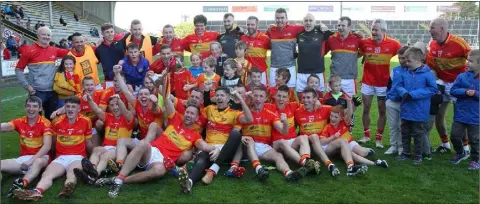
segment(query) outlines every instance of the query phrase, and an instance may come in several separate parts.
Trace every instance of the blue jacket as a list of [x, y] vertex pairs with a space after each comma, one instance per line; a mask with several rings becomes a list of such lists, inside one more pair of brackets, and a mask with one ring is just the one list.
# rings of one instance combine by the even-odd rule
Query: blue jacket
[[149, 61], [145, 58], [141, 56], [140, 55], [140, 60], [138, 64], [135, 66], [133, 66], [129, 56], [127, 56], [122, 59], [125, 62], [122, 66], [122, 71], [125, 73], [126, 83], [129, 84], [136, 86], [143, 86], [144, 81], [146, 74], [149, 69]]
[[[415, 70], [406, 69], [401, 73], [399, 81], [394, 88], [398, 91], [397, 92], [402, 98], [400, 113], [401, 119], [412, 121], [422, 122], [426, 122], [429, 118], [430, 104], [430, 99], [433, 95], [437, 93], [438, 89], [436, 83], [435, 77], [431, 71], [430, 67], [423, 65], [423, 66]], [[406, 94], [410, 94], [411, 99], [404, 98]]]
[[200, 74], [204, 72], [203, 67], [199, 66], [200, 67], [190, 66], [189, 70], [192, 74], [195, 79], [197, 79]]
[[392, 86], [387, 92], [387, 99], [389, 99], [393, 101], [400, 102], [402, 98], [393, 87], [395, 87], [395, 83], [396, 84], [400, 81], [401, 73], [402, 72], [406, 69], [405, 68], [400, 66], [398, 66], [393, 69], [391, 74]]
[[[458, 75], [450, 91], [451, 95], [457, 98], [457, 100], [454, 106], [454, 121], [474, 125], [479, 125], [479, 78], [475, 77], [475, 73], [471, 71], [468, 71], [459, 75]], [[468, 96], [466, 93], [467, 89], [476, 91], [476, 94], [473, 96]]]

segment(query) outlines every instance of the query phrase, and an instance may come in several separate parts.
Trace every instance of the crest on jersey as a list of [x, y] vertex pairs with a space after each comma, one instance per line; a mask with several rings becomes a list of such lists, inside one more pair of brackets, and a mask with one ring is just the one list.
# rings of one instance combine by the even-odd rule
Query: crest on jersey
[[374, 53], [375, 52], [377, 54], [381, 52], [381, 48], [379, 47], [375, 47]]
[[309, 116], [309, 122], [313, 122], [313, 121], [315, 117], [316, 116]]
[[254, 46], [254, 43], [252, 42], [250, 42], [250, 46]]
[[441, 57], [443, 52], [444, 51], [440, 50], [438, 52], [438, 57]]

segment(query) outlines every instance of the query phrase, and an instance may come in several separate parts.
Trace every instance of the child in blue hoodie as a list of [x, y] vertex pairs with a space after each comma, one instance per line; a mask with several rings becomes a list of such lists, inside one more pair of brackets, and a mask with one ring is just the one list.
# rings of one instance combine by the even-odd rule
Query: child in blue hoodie
[[395, 84], [395, 90], [397, 91], [398, 95], [402, 97], [400, 109], [401, 126], [402, 144], [403, 150], [398, 160], [407, 160], [410, 156], [410, 147], [411, 139], [413, 136], [414, 142], [414, 153], [413, 163], [417, 165], [421, 164], [423, 160], [422, 153], [423, 153], [422, 148], [423, 140], [427, 132], [427, 121], [429, 120], [430, 98], [438, 91], [434, 75], [429, 67], [422, 63], [424, 56], [422, 50], [418, 48], [413, 47], [408, 49], [405, 53], [407, 60], [406, 64], [408, 69], [401, 72], [399, 82]]
[[143, 86], [146, 74], [149, 69], [149, 62], [146, 58], [141, 55], [140, 50], [138, 45], [134, 43], [129, 43], [127, 47], [127, 56], [120, 60], [119, 64], [122, 68], [123, 73], [124, 71], [126, 82], [127, 84], [132, 86], [134, 90], [135, 95], [139, 88]]
[[477, 49], [470, 52], [467, 59], [467, 63], [468, 71], [458, 75], [451, 89], [451, 95], [457, 98], [457, 100], [454, 106], [454, 113], [453, 122], [451, 130], [451, 141], [456, 153], [454, 157], [451, 161], [453, 164], [457, 164], [461, 161], [468, 158], [468, 154], [464, 151], [462, 139], [465, 137], [465, 131], [467, 131], [468, 139], [471, 150], [471, 161], [467, 168], [470, 170], [479, 170], [479, 89], [480, 56], [480, 50]]

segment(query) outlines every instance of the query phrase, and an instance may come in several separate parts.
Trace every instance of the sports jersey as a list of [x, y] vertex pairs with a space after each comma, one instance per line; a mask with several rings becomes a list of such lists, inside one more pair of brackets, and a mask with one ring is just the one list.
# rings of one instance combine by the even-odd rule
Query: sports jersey
[[442, 44], [434, 40], [431, 40], [428, 46], [427, 59], [426, 61], [428, 66], [432, 68], [436, 73], [438, 78], [448, 83], [453, 83], [458, 75], [466, 71], [466, 60], [469, 53], [471, 49], [466, 41], [460, 37], [452, 34], [448, 32], [448, 36], [445, 42]]
[[209, 52], [211, 43], [217, 40], [218, 36], [221, 35], [217, 32], [213, 31], [204, 31], [203, 35], [199, 37], [196, 30], [195, 33], [187, 36], [183, 39], [183, 46], [185, 50], [190, 52], [193, 53], [197, 53], [204, 54], [208, 52]]
[[269, 109], [274, 111], [279, 117], [282, 113], [286, 114], [288, 123], [288, 133], [286, 136], [282, 134], [274, 128], [272, 132], [272, 140], [275, 141], [281, 139], [289, 140], [290, 139], [296, 138], [297, 134], [296, 135], [295, 116], [295, 111], [302, 105], [296, 102], [290, 102], [286, 104], [284, 108], [280, 110], [275, 104], [265, 104], [265, 107]]
[[296, 123], [299, 127], [300, 131], [299, 135], [305, 135], [309, 136], [313, 134], [315, 134], [320, 135], [322, 130], [327, 124], [332, 108], [331, 106], [323, 105], [318, 109], [311, 112], [309, 112], [304, 108], [306, 107], [300, 107], [295, 113], [295, 121]]
[[[277, 91], [277, 87], [269, 87], [267, 91], [268, 91], [268, 102], [273, 104], [275, 103], [275, 99]], [[296, 98], [295, 94], [293, 90], [293, 88], [289, 88], [289, 95], [288, 93], [289, 102], [296, 102]]]
[[185, 100], [187, 99], [191, 92], [191, 90], [185, 91], [183, 89], [185, 85], [190, 84], [197, 84], [196, 79], [195, 79], [190, 71], [184, 68], [181, 68], [174, 73], [175, 77], [174, 76], [175, 80], [170, 82], [174, 83], [173, 84], [172, 89], [174, 93], [174, 95], [178, 98]]
[[140, 137], [141, 139], [145, 138], [148, 131], [149, 126], [152, 122], [156, 122], [159, 126], [163, 126], [163, 114], [160, 109], [161, 108], [157, 107], [158, 111], [158, 113], [153, 113], [152, 110], [152, 104], [150, 103], [145, 107], [146, 111], [144, 112], [143, 108], [137, 98], [134, 105], [134, 108], [139, 126], [140, 132]]
[[217, 40], [221, 45], [222, 46], [222, 50], [227, 54], [228, 58], [235, 58], [236, 56], [235, 49], [235, 45], [239, 40], [242, 35], [244, 35], [244, 33], [241, 28], [234, 24], [230, 30], [226, 30], [225, 33], [223, 33], [219, 35]]
[[245, 58], [252, 63], [252, 66], [257, 67], [263, 72], [265, 72], [266, 71], [268, 67], [266, 62], [267, 54], [268, 49], [270, 49], [270, 38], [266, 35], [262, 33], [259, 31], [257, 31], [257, 35], [253, 36], [249, 36], [245, 35], [241, 36], [240, 39], [246, 42], [248, 46], [248, 48], [245, 54]]
[[211, 94], [215, 92], [214, 91], [220, 84], [221, 77], [218, 74], [214, 73], [212, 77], [207, 77], [206, 73], [201, 73], [196, 80], [197, 82], [197, 87], [201, 88], [202, 90], [205, 85], [205, 81], [206, 82], [210, 80], [211, 80], [213, 84], [210, 89]]
[[[203, 113], [203, 108], [204, 110], [203, 104], [201, 108], [200, 106], [200, 113], [198, 117], [194, 124], [193, 128], [197, 133], [202, 134], [204, 127], [207, 122], [207, 119], [205, 115], [201, 113]], [[181, 118], [183, 121], [183, 116], [186, 110], [186, 106], [182, 103], [182, 101], [177, 98], [177, 100], [175, 100], [174, 106], [177, 113]]]
[[193, 145], [197, 145], [202, 138], [193, 128], [188, 128], [184, 126], [183, 121], [180, 116], [176, 112], [168, 117], [168, 125], [162, 134], [155, 140], [150, 144], [154, 147], [158, 148], [162, 155], [169, 158], [173, 161], [175, 161], [179, 158], [183, 151], [186, 151], [192, 148]]
[[208, 121], [206, 128], [206, 142], [209, 144], [225, 144], [232, 129], [235, 128], [240, 129], [241, 127], [239, 121], [239, 117], [244, 113], [239, 111], [233, 110], [228, 107], [224, 111], [219, 111], [216, 105], [210, 105], [205, 107], [203, 111]]
[[70, 51], [65, 49], [60, 49], [56, 47], [52, 46], [42, 47], [36, 42], [32, 45], [27, 47], [21, 56], [16, 66], [19, 71], [23, 72], [28, 65], [29, 74], [25, 77], [24, 75], [17, 77], [20, 83], [24, 88], [28, 85], [32, 86], [36, 91], [52, 91], [54, 77], [56, 69], [55, 62], [57, 58], [61, 58], [65, 56]]
[[[80, 113], [84, 116], [90, 118], [91, 122], [94, 123], [98, 119], [96, 114], [91, 108], [88, 102], [89, 101], [83, 100], [84, 93], [80, 93], [76, 95], [80, 100], [80, 109], [81, 107]], [[101, 104], [100, 103], [103, 93], [103, 91], [101, 90], [94, 90], [93, 93], [92, 97], [93, 101], [97, 104]]]
[[52, 136], [52, 131], [51, 124], [49, 120], [39, 115], [33, 127], [29, 125], [28, 120], [26, 116], [12, 120], [9, 123], [13, 128], [20, 136], [20, 156], [27, 155], [34, 155], [40, 150], [43, 145], [43, 136]]
[[298, 57], [297, 61], [298, 65], [298, 73], [309, 74], [324, 73], [325, 69], [324, 56], [328, 52], [326, 44], [329, 37], [334, 33], [330, 31], [321, 31], [321, 29], [317, 27], [310, 31], [304, 31], [296, 35], [296, 42], [298, 45]]
[[349, 143], [353, 141], [355, 141], [354, 140], [349, 130], [349, 126], [351, 125], [346, 124], [345, 121], [341, 121], [338, 125], [339, 126], [335, 127], [330, 123], [325, 126], [320, 135], [320, 138], [323, 139], [328, 138], [334, 136], [337, 132], [341, 135], [336, 139], [343, 138], [341, 139], [346, 139]]
[[81, 115], [77, 116], [75, 123], [70, 124], [66, 115], [62, 115], [54, 120], [52, 125], [56, 135], [56, 157], [64, 155], [81, 155], [86, 157], [86, 139], [90, 139], [92, 136], [92, 124], [89, 118]]
[[395, 56], [400, 48], [401, 48], [401, 44], [396, 40], [384, 35], [382, 42], [378, 43], [372, 38], [368, 38], [361, 40], [360, 45], [360, 49], [361, 53], [365, 55], [364, 69], [363, 73], [362, 82], [367, 85], [378, 87], [386, 87], [388, 83], [390, 70], [390, 62], [391, 58]]
[[166, 44], [170, 46], [171, 47], [171, 51], [176, 55], [178, 54], [183, 56], [184, 53], [183, 42], [181, 38], [173, 38], [169, 45], [163, 36], [160, 41], [154, 45], [152, 49], [152, 53], [153, 55], [157, 55], [161, 51], [161, 47]]
[[290, 67], [295, 66], [295, 61], [293, 53], [296, 49], [297, 34], [304, 31], [304, 25], [292, 25], [287, 23], [283, 28], [279, 28], [275, 25], [271, 25], [269, 29], [266, 34], [271, 40], [271, 67], [274, 67], [278, 68], [283, 67]]
[[117, 142], [118, 139], [123, 138], [130, 138], [132, 134], [133, 128], [135, 124], [135, 120], [128, 122], [125, 116], [123, 115], [119, 115], [121, 116], [117, 119], [113, 114], [105, 112], [104, 115], [105, 132], [105, 136], [103, 141], [102, 146], [116, 146]]
[[264, 107], [260, 112], [251, 111], [253, 118], [253, 122], [251, 123], [242, 125], [242, 135], [252, 137], [256, 143], [257, 142], [267, 144], [272, 144], [272, 128], [275, 123], [281, 123], [278, 115], [274, 112]]
[[358, 74], [358, 57], [360, 42], [363, 39], [352, 33], [348, 34], [348, 36], [344, 39], [342, 39], [340, 33], [336, 32], [335, 34], [329, 37], [326, 44], [328, 48], [331, 52], [331, 66], [330, 64], [331, 75], [337, 75], [341, 77], [341, 79], [356, 79]]
[[[109, 98], [118, 93], [115, 93], [115, 89], [114, 87], [110, 87], [104, 90], [100, 100], [99, 107], [103, 108], [107, 108], [109, 102]], [[117, 94], [121, 97], [120, 98], [125, 105], [127, 108], [128, 106], [128, 101], [125, 96], [122, 92], [121, 92]]]

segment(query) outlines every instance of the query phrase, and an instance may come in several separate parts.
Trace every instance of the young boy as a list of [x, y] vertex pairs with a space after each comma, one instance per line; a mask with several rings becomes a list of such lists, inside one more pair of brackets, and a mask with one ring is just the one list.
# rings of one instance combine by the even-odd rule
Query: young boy
[[[323, 92], [319, 91], [318, 89], [320, 81], [320, 78], [315, 74], [311, 74], [307, 79], [307, 87], [312, 88], [316, 90], [319, 97], [321, 100], [323, 97]], [[303, 95], [301, 92], [299, 99], [301, 99]]]
[[229, 88], [233, 88], [238, 84], [242, 83], [241, 80], [241, 79], [235, 72], [235, 71], [237, 67], [237, 63], [232, 59], [228, 59], [223, 63], [224, 74], [221, 78], [220, 82], [220, 86], [226, 87]]
[[198, 78], [197, 79], [197, 87], [199, 87], [202, 91], [206, 91], [210, 90], [210, 98], [213, 98], [214, 94], [214, 91], [219, 85], [221, 77], [217, 74], [214, 72], [215, 68], [217, 62], [215, 58], [211, 57], [208, 57], [204, 62], [204, 73], [200, 74]]
[[220, 43], [216, 41], [215, 41], [210, 44], [210, 56], [202, 56], [203, 59], [206, 59], [208, 57], [213, 57], [215, 60], [215, 68], [214, 70], [217, 75], [222, 76], [223, 76], [223, 71], [224, 73], [223, 66], [224, 62], [228, 59], [228, 57], [224, 52], [223, 54], [222, 48]]
[[402, 144], [400, 128], [400, 111], [401, 97], [396, 90], [392, 88], [394, 84], [398, 83], [401, 72], [405, 70], [407, 66], [406, 63], [405, 51], [410, 47], [405, 46], [401, 48], [397, 52], [400, 65], [393, 69], [390, 75], [389, 83], [387, 86], [387, 99], [386, 103], [387, 115], [387, 119], [389, 127], [390, 142], [390, 146], [384, 154], [387, 155], [395, 154], [399, 154], [403, 151]]
[[150, 65], [148, 60], [140, 54], [140, 49], [138, 45], [134, 43], [129, 43], [127, 47], [127, 55], [121, 60], [117, 66], [121, 66], [122, 70], [125, 75], [126, 83], [132, 86], [135, 92], [142, 86], [147, 72], [148, 72]]
[[[286, 85], [290, 79], [291, 75], [288, 69], [286, 68], [279, 68], [276, 70], [275, 81], [276, 87], [271, 87], [268, 89], [269, 103], [275, 103], [275, 98], [276, 92], [278, 87], [282, 85]], [[292, 88], [290, 88], [289, 98], [289, 102], [294, 102], [296, 101], [296, 97], [294, 92]]]
[[252, 63], [245, 59], [245, 54], [247, 50], [248, 46], [245, 41], [240, 40], [235, 44], [235, 48], [236, 58], [234, 59], [237, 64], [236, 74], [241, 77], [242, 84], [248, 84], [247, 82], [248, 76], [247, 76], [250, 71], [252, 67]]
[[176, 97], [183, 100], [186, 100], [190, 94], [192, 88], [196, 87], [197, 85], [196, 79], [193, 76], [191, 72], [183, 67], [183, 56], [179, 55], [177, 56], [175, 56], [175, 57], [177, 61], [175, 70], [174, 75], [174, 81], [172, 81], [173, 85], [172, 86], [172, 94]]
[[480, 50], [477, 49], [470, 52], [467, 59], [467, 66], [469, 71], [458, 75], [451, 89], [451, 94], [457, 98], [454, 108], [454, 122], [451, 129], [451, 141], [456, 152], [455, 157], [450, 161], [454, 164], [457, 164], [461, 161], [468, 158], [467, 154], [462, 147], [462, 140], [465, 135], [465, 131], [466, 129], [471, 150], [471, 161], [467, 168], [470, 170], [480, 170], [479, 163], [479, 90], [480, 56]]
[[435, 77], [428, 66], [422, 63], [424, 57], [421, 49], [413, 47], [408, 49], [405, 54], [407, 59], [407, 65], [408, 69], [402, 72], [399, 82], [393, 87], [402, 98], [400, 110], [400, 116], [402, 120], [401, 124], [402, 142], [403, 151], [399, 157], [399, 160], [407, 160], [410, 156], [410, 149], [411, 137], [414, 137], [414, 149], [415, 155], [413, 161], [414, 165], [419, 165], [423, 162], [422, 149], [423, 138], [427, 133], [426, 125], [429, 118], [430, 98], [438, 91], [437, 86], [435, 81]]
[[247, 91], [254, 90], [252, 89], [256, 86], [262, 86], [266, 88], [267, 88], [266, 85], [262, 84], [261, 81], [262, 77], [262, 73], [260, 69], [261, 68], [256, 67], [252, 67], [251, 71], [249, 72], [248, 73], [249, 77], [248, 82], [249, 80], [249, 84], [246, 85], [246, 89]]
[[204, 71], [202, 65], [201, 67], [202, 60], [201, 55], [197, 53], [192, 53], [190, 57], [191, 67], [190, 65], [189, 70], [192, 74], [195, 79], [197, 79], [199, 75], [203, 73]]

